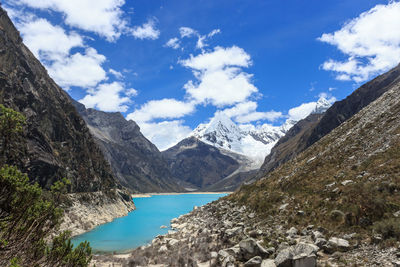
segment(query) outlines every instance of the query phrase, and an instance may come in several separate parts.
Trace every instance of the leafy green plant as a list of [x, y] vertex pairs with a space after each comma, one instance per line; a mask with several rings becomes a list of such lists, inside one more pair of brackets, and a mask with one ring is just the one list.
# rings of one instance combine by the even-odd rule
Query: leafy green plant
[[26, 123], [26, 119], [25, 116], [18, 112], [4, 106], [5, 105], [0, 104], [0, 163], [6, 163], [17, 156], [16, 150], [18, 150], [18, 146], [20, 145], [21, 141], [20, 139], [23, 132], [23, 127]]

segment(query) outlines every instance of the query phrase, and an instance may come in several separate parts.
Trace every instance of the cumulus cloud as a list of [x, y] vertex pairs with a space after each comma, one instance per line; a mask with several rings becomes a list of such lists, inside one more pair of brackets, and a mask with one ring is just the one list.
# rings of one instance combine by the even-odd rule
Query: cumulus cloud
[[155, 25], [155, 21], [152, 19], [150, 20], [149, 20], [145, 23], [143, 25], [134, 27], [131, 31], [131, 33], [135, 38], [142, 39], [149, 39], [154, 40], [159, 38], [160, 32], [156, 27]]
[[322, 68], [325, 70], [337, 72], [337, 80], [352, 80], [358, 82], [364, 81], [375, 75], [382, 73], [397, 65], [400, 60], [400, 2], [396, 1], [392, 1], [386, 5], [378, 5], [366, 12], [348, 22], [339, 30], [333, 33], [325, 33], [318, 39], [323, 42], [336, 46], [342, 53], [348, 57], [346, 61], [339, 61], [331, 59], [323, 63]]
[[[21, 33], [25, 43], [34, 54], [43, 64], [47, 69], [51, 77], [61, 86], [67, 90], [70, 86], [89, 87], [97, 86], [96, 85], [107, 78], [106, 72], [102, 66], [106, 59], [104, 55], [99, 54], [95, 49], [85, 45], [82, 37], [74, 31], [68, 32], [59, 26], [55, 26], [45, 19], [36, 17], [30, 13], [14, 12], [17, 27]], [[72, 48], [77, 48], [82, 51], [71, 54]]]
[[192, 113], [195, 109], [194, 103], [183, 102], [175, 99], [169, 99], [165, 99], [157, 100], [152, 100], [148, 102], [143, 105], [138, 109], [131, 113], [127, 115], [127, 119], [131, 119], [137, 122], [147, 122], [151, 121], [155, 119], [171, 119], [180, 118], [184, 116]]
[[186, 67], [201, 71], [220, 69], [229, 66], [248, 67], [252, 64], [250, 55], [245, 52], [241, 47], [233, 46], [229, 48], [217, 47], [213, 51], [209, 52], [204, 52], [196, 56], [191, 55], [189, 59], [179, 61], [181, 64]]
[[46, 65], [50, 75], [58, 84], [66, 89], [71, 86], [86, 87], [92, 87], [96, 85], [107, 78], [105, 70], [100, 66], [106, 61], [106, 57], [100, 54], [93, 48], [87, 48], [84, 53], [76, 53], [70, 56], [67, 56], [56, 61], [51, 64]]
[[74, 32], [68, 33], [61, 27], [52, 25], [50, 22], [45, 19], [33, 19], [31, 20], [26, 20], [18, 25], [18, 27], [23, 37], [25, 43], [36, 57], [46, 60], [59, 60], [69, 54], [72, 47], [83, 47], [83, 38], [78, 34]]
[[178, 38], [173, 38], [169, 39], [165, 45], [167, 47], [173, 48], [174, 49], [178, 49], [180, 47], [180, 43]]
[[[117, 82], [107, 83], [100, 84], [96, 89], [89, 90], [89, 94], [79, 101], [83, 104], [88, 108], [95, 108], [107, 112], [123, 112], [127, 111], [128, 107], [126, 104], [130, 103], [132, 101], [126, 96], [122, 96], [125, 91], [124, 84]], [[129, 92], [129, 88], [127, 91]]]
[[36, 1], [28, 0], [11, 0], [10, 3], [18, 5], [25, 5], [32, 8], [43, 9], [48, 9], [60, 12], [64, 15], [65, 24], [87, 31], [93, 32], [111, 41], [118, 39], [123, 31], [125, 31], [127, 26], [127, 21], [123, 16], [123, 12], [121, 8], [126, 2], [123, 0], [103, 0], [94, 2], [91, 0], [34, 0]]
[[289, 120], [293, 120], [297, 121], [301, 120], [305, 118], [309, 115], [319, 107], [322, 105], [333, 104], [336, 100], [336, 98], [327, 93], [323, 93], [318, 94], [319, 98], [318, 101], [314, 102], [303, 103], [300, 105], [289, 110], [288, 112], [288, 116]]
[[263, 120], [267, 120], [272, 122], [277, 120], [278, 119], [283, 117], [283, 116], [282, 112], [271, 111], [263, 112], [259, 112], [255, 111], [244, 115], [241, 115], [235, 118], [236, 121], [240, 123], [247, 123], [255, 121]]
[[173, 146], [186, 137], [191, 133], [192, 129], [190, 127], [183, 125], [183, 120], [173, 120], [171, 121], [165, 121], [156, 123], [152, 123], [140, 122], [138, 123], [141, 129], [141, 132], [153, 143], [161, 150], [164, 150], [168, 148]]
[[254, 121], [267, 120], [272, 122], [278, 119], [283, 117], [282, 112], [271, 111], [261, 112], [256, 110], [258, 106], [256, 102], [252, 101], [247, 101], [238, 104], [230, 108], [219, 111], [223, 113], [229, 117], [234, 119], [237, 122], [242, 124], [249, 123]]
[[257, 88], [251, 83], [252, 75], [242, 71], [241, 67], [247, 67], [251, 65], [251, 58], [243, 49], [236, 46], [228, 48], [217, 47], [211, 52], [203, 52], [196, 56], [191, 55], [189, 59], [180, 61], [180, 64], [191, 69], [197, 81], [190, 80], [184, 85], [187, 95], [197, 103], [211, 104], [220, 107], [243, 102], [254, 93], [258, 92]]

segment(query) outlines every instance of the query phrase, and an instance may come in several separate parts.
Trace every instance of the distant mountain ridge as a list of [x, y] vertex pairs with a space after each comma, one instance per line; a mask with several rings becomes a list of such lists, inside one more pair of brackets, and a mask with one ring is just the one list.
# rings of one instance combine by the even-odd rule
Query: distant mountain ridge
[[300, 121], [291, 128], [286, 134], [272, 149], [270, 154], [266, 158], [258, 173], [252, 180], [258, 179], [262, 177], [267, 173], [273, 170], [287, 161], [294, 158], [300, 153], [312, 145], [324, 136], [369, 104], [374, 101], [391, 88], [392, 85], [400, 81], [400, 64], [388, 72], [377, 77], [371, 81], [363, 85], [346, 98], [333, 104], [323, 115], [311, 114], [306, 118]]
[[[260, 167], [265, 158], [265, 156], [269, 154], [272, 148], [280, 138], [284, 136], [297, 121], [289, 119], [283, 124], [280, 126], [275, 126], [266, 124], [256, 127], [249, 125], [238, 125], [232, 121], [229, 117], [222, 112], [218, 112], [208, 123], [201, 124], [193, 130], [190, 136], [193, 136], [206, 143], [216, 147], [232, 151], [232, 152], [242, 154], [248, 157], [254, 161], [254, 168]], [[325, 112], [332, 104], [322, 96], [317, 102], [312, 114], [320, 114]]]
[[184, 186], [188, 189], [194, 190], [203, 189], [214, 184], [218, 181], [229, 175], [237, 169], [238, 169], [240, 165], [238, 161], [232, 157], [221, 153], [220, 149], [205, 143], [194, 137], [188, 137], [173, 147], [162, 152], [163, 155], [168, 162], [173, 175], [182, 181], [182, 186]]
[[132, 120], [127, 121], [120, 112], [108, 113], [89, 108], [87, 110], [83, 104], [73, 101], [76, 108], [87, 124], [91, 133], [100, 147], [107, 160], [110, 164], [113, 172], [121, 184], [137, 192], [178, 192], [184, 190], [178, 184], [171, 172], [166, 161], [156, 146], [143, 136], [138, 125]]

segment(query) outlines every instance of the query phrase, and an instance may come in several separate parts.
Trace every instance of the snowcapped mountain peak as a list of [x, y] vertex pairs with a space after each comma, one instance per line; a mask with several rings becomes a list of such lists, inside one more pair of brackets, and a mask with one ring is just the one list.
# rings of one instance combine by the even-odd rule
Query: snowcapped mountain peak
[[312, 113], [316, 114], [320, 114], [324, 113], [327, 109], [329, 109], [331, 105], [332, 105], [330, 101], [329, 101], [324, 97], [320, 97], [317, 102], [314, 111]]
[[206, 143], [219, 147], [235, 151], [235, 150], [239, 149], [240, 141], [242, 137], [239, 127], [227, 116], [221, 112], [217, 112], [210, 122], [206, 124], [201, 124], [193, 131], [191, 135], [196, 137]]
[[288, 121], [281, 126], [275, 126], [267, 124], [256, 126], [250, 124], [242, 125], [238, 125], [222, 112], [217, 112], [209, 123], [201, 124], [191, 133], [191, 135], [208, 144], [237, 153], [244, 155], [253, 160], [255, 168], [262, 164], [265, 157], [270, 151], [277, 141], [293, 126], [295, 122]]

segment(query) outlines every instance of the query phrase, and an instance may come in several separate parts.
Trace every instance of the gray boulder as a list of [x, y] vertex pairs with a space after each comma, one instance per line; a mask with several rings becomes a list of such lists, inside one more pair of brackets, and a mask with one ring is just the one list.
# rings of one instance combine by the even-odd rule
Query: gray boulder
[[239, 244], [240, 249], [242, 256], [243, 260], [248, 260], [256, 256], [260, 256], [264, 258], [268, 257], [271, 253], [268, 251], [259, 244], [258, 244], [256, 240], [252, 238], [247, 238], [249, 239], [242, 240]]
[[316, 255], [313, 255], [301, 254], [297, 256], [294, 256], [293, 259], [293, 267], [313, 267], [317, 266]]
[[261, 264], [261, 267], [276, 267], [275, 261], [271, 259], [265, 259], [267, 260], [263, 260]]
[[349, 250], [350, 249], [350, 245], [348, 241], [347, 240], [335, 237], [333, 237], [329, 239], [329, 245], [335, 249], [335, 250], [345, 252]]
[[[275, 263], [277, 267], [281, 267], [304, 266], [311, 267], [316, 266], [316, 261], [315, 256], [319, 249], [318, 247], [312, 244], [304, 243], [297, 243], [299, 244], [280, 250], [276, 258], [275, 259]], [[311, 263], [315, 261], [315, 265], [301, 265], [304, 263]]]
[[256, 256], [247, 261], [244, 265], [246, 267], [260, 267], [262, 262], [262, 258], [260, 256]]

